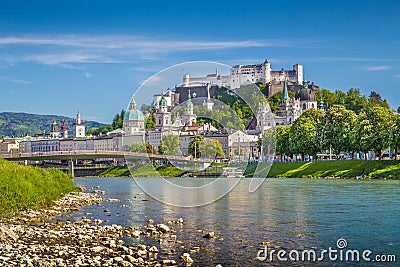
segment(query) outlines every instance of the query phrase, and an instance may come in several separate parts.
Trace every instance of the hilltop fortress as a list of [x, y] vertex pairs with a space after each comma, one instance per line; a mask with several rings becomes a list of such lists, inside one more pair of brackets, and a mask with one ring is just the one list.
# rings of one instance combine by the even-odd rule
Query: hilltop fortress
[[[197, 87], [199, 88], [204, 87], [210, 83], [211, 87], [222, 86], [234, 90], [243, 85], [258, 83], [266, 84], [266, 89], [269, 97], [273, 96], [275, 93], [283, 91], [284, 83], [286, 80], [288, 89], [289, 90], [297, 93], [302, 87], [302, 83], [304, 79], [303, 72], [303, 65], [299, 64], [294, 64], [292, 70], [286, 70], [282, 69], [278, 71], [272, 70], [269, 62], [266, 59], [263, 63], [250, 65], [236, 65], [230, 68], [230, 75], [220, 75], [217, 69], [214, 74], [210, 74], [203, 77], [190, 77], [187, 73], [183, 78], [183, 84], [179, 88]], [[312, 83], [308, 86], [314, 91], [319, 90], [319, 87]], [[184, 95], [182, 99], [187, 99]], [[210, 91], [214, 91], [212, 87]]]

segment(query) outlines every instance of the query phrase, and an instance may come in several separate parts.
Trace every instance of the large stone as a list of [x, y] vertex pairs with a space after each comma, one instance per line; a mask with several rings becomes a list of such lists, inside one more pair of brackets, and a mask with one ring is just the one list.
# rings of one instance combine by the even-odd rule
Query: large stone
[[165, 266], [171, 266], [176, 265], [176, 261], [175, 260], [165, 259], [166, 260], [162, 260], [162, 265]]
[[125, 267], [129, 267], [133, 266], [132, 263], [131, 263], [127, 261], [121, 261], [120, 263], [119, 261], [119, 266]]
[[123, 261], [123, 258], [118, 256], [119, 257], [114, 257], [113, 260], [114, 262], [118, 263]]
[[202, 237], [206, 238], [210, 238], [209, 239], [215, 238], [215, 233], [213, 232], [209, 232], [207, 233]]
[[90, 252], [91, 251], [95, 253], [99, 253], [105, 248], [101, 246], [98, 246], [90, 248]]
[[183, 255], [181, 257], [185, 263], [185, 264], [189, 265], [193, 263], [193, 259], [191, 257], [189, 253], [183, 253]]
[[167, 225], [163, 224], [157, 224], [157, 230], [163, 233], [171, 232], [170, 231], [170, 229]]

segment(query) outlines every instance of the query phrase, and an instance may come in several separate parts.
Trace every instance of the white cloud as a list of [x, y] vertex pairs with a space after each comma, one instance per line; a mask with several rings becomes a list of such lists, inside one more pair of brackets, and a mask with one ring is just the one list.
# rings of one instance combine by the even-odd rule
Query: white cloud
[[30, 81], [18, 79], [14, 79], [6, 77], [0, 77], [0, 80], [2, 80], [15, 83], [26, 84], [32, 84], [32, 82]]
[[137, 36], [116, 35], [92, 36], [68, 35], [57, 35], [55, 36], [49, 36], [45, 37], [41, 36], [29, 37], [6, 37], [0, 38], [0, 45], [4, 46], [15, 45], [46, 45], [66, 47], [96, 48], [109, 49], [131, 49], [136, 48], [145, 51], [154, 53], [162, 51], [197, 50], [207, 50], [233, 48], [254, 47], [279, 47], [296, 46], [302, 43], [298, 41], [296, 42], [276, 40], [245, 40], [223, 41], [207, 41], [185, 40], [176, 40], [172, 41], [168, 40], [158, 40]]
[[91, 78], [92, 76], [93, 75], [89, 72], [86, 72], [85, 75], [86, 78]]
[[87, 54], [79, 53], [81, 54], [69, 53], [59, 53], [55, 54], [39, 54], [29, 55], [21, 58], [20, 61], [35, 62], [44, 64], [49, 65], [55, 65], [65, 63], [120, 63], [123, 61], [103, 57], [102, 55]]
[[383, 65], [379, 65], [381, 66], [372, 66], [366, 67], [366, 70], [369, 71], [382, 71], [391, 69], [391, 67], [389, 66]]
[[8, 63], [29, 62], [50, 65], [56, 65], [68, 68], [74, 68], [71, 64], [84, 63], [133, 63], [139, 61], [158, 61], [164, 58], [166, 54], [175, 53], [185, 51], [223, 51], [227, 49], [235, 49], [259, 47], [296, 47], [303, 46], [312, 42], [304, 41], [266, 40], [240, 40], [218, 41], [177, 40], [151, 39], [146, 37], [127, 35], [110, 35], [94, 36], [72, 35], [54, 35], [52, 36], [18, 36], [0, 37], [0, 44], [3, 54], [0, 58], [0, 62], [3, 61]]
[[400, 78], [400, 74], [396, 74], [392, 77], [399, 78]]

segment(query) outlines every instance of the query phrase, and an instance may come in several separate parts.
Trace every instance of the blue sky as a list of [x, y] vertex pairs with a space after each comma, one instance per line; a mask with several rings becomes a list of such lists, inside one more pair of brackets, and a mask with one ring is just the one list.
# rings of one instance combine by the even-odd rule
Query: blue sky
[[110, 123], [114, 114], [127, 106], [132, 95], [139, 86], [152, 75], [172, 65], [189, 61], [207, 61], [220, 62], [227, 65], [260, 63], [267, 58], [273, 69], [291, 69], [294, 63], [303, 63], [306, 78], [325, 88], [347, 90], [352, 87], [359, 88], [366, 95], [375, 90], [388, 100], [392, 108], [400, 107], [400, 1], [211, 1], [4, 1], [0, 0], [0, 111], [11, 111], [74, 116], [78, 107], [87, 119]]

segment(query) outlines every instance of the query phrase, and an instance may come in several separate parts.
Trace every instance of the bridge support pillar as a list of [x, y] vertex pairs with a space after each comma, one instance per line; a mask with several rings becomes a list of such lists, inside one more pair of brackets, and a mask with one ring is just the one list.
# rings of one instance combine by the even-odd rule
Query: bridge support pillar
[[71, 178], [74, 178], [75, 177], [74, 172], [74, 161], [75, 160], [71, 159], [69, 160], [68, 161], [68, 172]]

